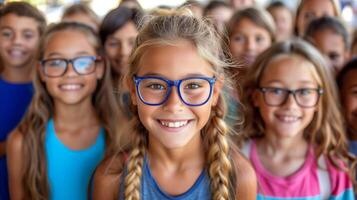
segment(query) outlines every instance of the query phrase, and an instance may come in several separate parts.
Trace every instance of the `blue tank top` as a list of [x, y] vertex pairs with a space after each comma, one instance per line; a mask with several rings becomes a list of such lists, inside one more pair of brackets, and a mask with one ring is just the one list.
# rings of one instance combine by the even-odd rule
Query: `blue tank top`
[[96, 167], [103, 158], [105, 151], [105, 137], [104, 130], [101, 129], [95, 143], [91, 146], [82, 150], [72, 150], [67, 147], [60, 141], [55, 132], [53, 119], [48, 121], [46, 133], [45, 146], [47, 165], [47, 170], [50, 189], [50, 200], [63, 200], [67, 199], [86, 200], [88, 199], [88, 189], [91, 177]]
[[[211, 200], [210, 180], [206, 170], [203, 170], [193, 185], [187, 191], [182, 194], [174, 196], [168, 194], [161, 190], [159, 186], [152, 175], [146, 158], [145, 157], [143, 169], [143, 174], [141, 178], [141, 199], [144, 200], [198, 200], [196, 199], [203, 200]], [[120, 198], [118, 199], [124, 200], [124, 176], [122, 176], [121, 186], [120, 191]], [[125, 175], [128, 173], [124, 173]]]

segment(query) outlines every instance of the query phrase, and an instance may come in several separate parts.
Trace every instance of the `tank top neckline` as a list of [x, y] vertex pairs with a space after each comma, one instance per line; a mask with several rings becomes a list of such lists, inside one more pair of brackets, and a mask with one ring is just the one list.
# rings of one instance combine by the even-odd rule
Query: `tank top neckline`
[[94, 143], [87, 147], [82, 149], [72, 149], [65, 145], [60, 139], [57, 135], [56, 132], [54, 125], [54, 121], [52, 117], [48, 122], [48, 133], [46, 134], [52, 135], [55, 140], [56, 143], [60, 146], [67, 151], [74, 153], [79, 153], [89, 151], [95, 149], [99, 142], [100, 142], [99, 139], [100, 137], [104, 137], [104, 129], [101, 127], [97, 136]]
[[181, 194], [173, 196], [166, 193], [167, 192], [162, 191], [160, 187], [152, 175], [148, 162], [148, 160], [147, 156], [145, 156], [144, 161], [144, 170], [145, 172], [148, 176], [149, 183], [162, 195], [166, 198], [170, 200], [183, 200], [194, 192], [200, 185], [203, 181], [206, 174], [206, 169], [203, 169], [199, 176], [191, 187], [185, 192]]
[[314, 156], [313, 149], [311, 145], [309, 146], [305, 157], [305, 161], [299, 169], [290, 175], [284, 177], [275, 175], [268, 171], [261, 162], [257, 151], [256, 142], [253, 140], [251, 144], [251, 153], [250, 158], [251, 156], [252, 163], [259, 172], [261, 174], [266, 177], [270, 179], [281, 183], [292, 182], [299, 181], [297, 180], [303, 178], [306, 173], [309, 173], [309, 168], [316, 163], [314, 163]]

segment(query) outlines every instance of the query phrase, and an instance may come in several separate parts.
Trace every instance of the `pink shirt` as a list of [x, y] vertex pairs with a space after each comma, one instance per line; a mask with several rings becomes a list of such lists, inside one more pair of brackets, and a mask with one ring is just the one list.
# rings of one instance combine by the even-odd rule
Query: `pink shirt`
[[[311, 145], [308, 151], [305, 162], [302, 167], [293, 174], [286, 177], [275, 176], [265, 169], [260, 160], [257, 153], [256, 143], [253, 141], [249, 143], [248, 152], [246, 156], [249, 157], [256, 172], [259, 184], [258, 199], [275, 200], [282, 200], [295, 198], [299, 200], [313, 200], [322, 199], [320, 189], [320, 184], [326, 184], [323, 182], [319, 183], [318, 168], [318, 163], [314, 156], [314, 151]], [[339, 170], [330, 163], [328, 159], [324, 159], [326, 164], [330, 184], [327, 184], [330, 188], [330, 194], [328, 199], [335, 200], [353, 200], [354, 196], [352, 188], [352, 184], [347, 173]]]

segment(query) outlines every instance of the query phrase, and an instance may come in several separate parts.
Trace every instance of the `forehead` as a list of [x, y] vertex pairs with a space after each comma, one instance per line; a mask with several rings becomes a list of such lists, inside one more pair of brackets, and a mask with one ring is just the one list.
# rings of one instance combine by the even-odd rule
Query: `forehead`
[[0, 28], [8, 28], [18, 30], [22, 30], [26, 29], [28, 30], [32, 30], [36, 31], [39, 25], [39, 23], [33, 18], [25, 16], [19, 16], [15, 14], [11, 13], [0, 18]]
[[333, 50], [341, 50], [343, 51], [345, 47], [344, 39], [343, 36], [331, 30], [325, 29], [327, 30], [322, 30], [315, 32], [313, 36], [314, 38], [314, 43], [320, 48], [327, 48]]
[[164, 45], [148, 47], [143, 54], [139, 63], [139, 68], [137, 74], [138, 76], [147, 75], [160, 75], [173, 80], [176, 80], [193, 75], [212, 76], [214, 75], [213, 69], [211, 64], [198, 54], [197, 48], [190, 42], [185, 40], [179, 40], [175, 41], [173, 45]]
[[314, 69], [314, 65], [302, 57], [298, 55], [281, 55], [274, 58], [268, 63], [263, 72], [260, 80], [261, 84], [273, 82], [278, 82], [283, 83], [289, 85], [293, 85], [299, 83], [308, 83], [317, 84], [316, 78], [315, 78], [313, 73]]
[[331, 0], [306, 0], [302, 6], [302, 11], [312, 11], [319, 12], [330, 15], [334, 15], [334, 8], [333, 4]]
[[79, 52], [84, 52], [95, 53], [95, 48], [93, 43], [87, 35], [77, 30], [65, 30], [61, 31], [55, 32], [50, 35], [47, 40], [47, 44], [45, 46], [45, 54], [56, 53], [62, 54], [65, 55], [71, 55], [75, 54]]
[[135, 25], [133, 21], [132, 20], [128, 20], [124, 25], [119, 28], [111, 35], [108, 37], [115, 38], [119, 38], [117, 39], [130, 37], [137, 36], [138, 32], [138, 30]]
[[235, 24], [234, 32], [238, 31], [241, 32], [257, 32], [269, 34], [268, 29], [267, 31], [264, 27], [260, 26], [256, 23], [255, 23], [250, 19], [246, 17], [244, 17]]

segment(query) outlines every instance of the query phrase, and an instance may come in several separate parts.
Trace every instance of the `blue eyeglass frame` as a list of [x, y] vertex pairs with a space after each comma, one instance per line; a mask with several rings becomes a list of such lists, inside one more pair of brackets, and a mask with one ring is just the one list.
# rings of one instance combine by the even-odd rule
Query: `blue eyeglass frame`
[[[136, 76], [136, 74], [133, 78], [134, 82], [136, 86], [136, 91], [139, 98], [144, 104], [152, 106], [159, 106], [163, 104], [167, 101], [169, 96], [170, 96], [172, 89], [173, 86], [176, 86], [178, 94], [180, 99], [185, 105], [190, 106], [199, 106], [203, 105], [207, 103], [211, 97], [213, 89], [213, 86], [216, 81], [216, 77], [204, 77], [200, 76], [196, 77], [189, 77], [179, 80], [171, 80], [158, 76]], [[210, 85], [210, 90], [209, 94], [207, 98], [203, 103], [199, 104], [190, 104], [186, 102], [185, 101], [182, 97], [181, 94], [180, 89], [179, 89], [182, 82], [191, 79], [200, 79], [208, 81]], [[158, 79], [163, 81], [167, 83], [169, 87], [166, 95], [164, 99], [159, 103], [154, 104], [146, 102], [145, 101], [139, 91], [139, 85], [142, 80], [146, 80], [147, 79]]]

